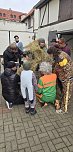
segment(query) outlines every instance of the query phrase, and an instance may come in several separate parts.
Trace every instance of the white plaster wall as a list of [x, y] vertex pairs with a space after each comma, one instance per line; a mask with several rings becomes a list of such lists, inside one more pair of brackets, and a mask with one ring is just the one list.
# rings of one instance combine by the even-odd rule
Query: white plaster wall
[[6, 31], [0, 31], [0, 55], [2, 55], [4, 51], [7, 47], [9, 44], [8, 34], [10, 34]]
[[53, 0], [49, 2], [49, 23], [51, 23], [57, 21], [58, 21], [59, 7], [59, 0]]
[[31, 28], [33, 25], [33, 23], [34, 19], [33, 21], [34, 15], [32, 15], [31, 18]]
[[28, 28], [28, 18], [24, 21], [25, 27], [25, 31], [32, 32], [33, 32], [33, 16], [31, 16], [31, 26], [32, 27]]
[[[47, 6], [44, 18], [44, 20], [43, 17], [46, 5], [40, 9], [41, 14], [40, 19], [40, 26], [41, 26], [45, 25], [48, 24], [48, 3]], [[41, 24], [42, 20], [43, 18], [43, 21], [42, 25]]]
[[41, 8], [39, 14], [40, 12], [40, 24], [38, 25], [41, 25], [43, 14], [44, 14], [45, 6]]
[[26, 19], [24, 23], [25, 25], [25, 30], [28, 31], [28, 19]]
[[0, 55], [3, 54], [4, 51], [9, 44], [9, 30], [10, 32], [10, 39], [11, 43], [14, 42], [14, 35], [18, 35], [20, 39], [20, 41], [22, 41], [24, 47], [31, 42], [32, 42], [33, 31], [32, 33], [30, 29], [30, 31], [26, 31], [25, 24], [24, 23], [20, 23], [5, 21], [0, 21]]
[[14, 35], [18, 35], [20, 39], [20, 40], [23, 44], [24, 47], [31, 42], [32, 42], [32, 39], [33, 33], [23, 32], [10, 32], [11, 42], [11, 43], [14, 42]]
[[47, 6], [44, 18], [42, 26], [43, 25], [47, 25], [48, 23], [48, 3]]
[[73, 20], [67, 20], [69, 21], [62, 22], [58, 24], [53, 25], [42, 28], [38, 29], [37, 38], [41, 38], [41, 37], [45, 38], [47, 45], [48, 43], [48, 39], [49, 31], [55, 31], [55, 30], [59, 31], [72, 30], [73, 30]]
[[0, 23], [0, 30], [11, 30], [15, 31], [13, 30], [18, 31], [23, 31], [24, 30], [25, 32], [25, 24], [23, 23], [13, 22], [1, 20]]
[[36, 9], [34, 12], [34, 30], [38, 29], [39, 25], [39, 9]]
[[40, 38], [44, 38], [46, 42], [47, 46], [48, 44], [48, 34], [49, 28], [45, 27], [45, 28], [38, 29], [37, 38], [37, 39]]

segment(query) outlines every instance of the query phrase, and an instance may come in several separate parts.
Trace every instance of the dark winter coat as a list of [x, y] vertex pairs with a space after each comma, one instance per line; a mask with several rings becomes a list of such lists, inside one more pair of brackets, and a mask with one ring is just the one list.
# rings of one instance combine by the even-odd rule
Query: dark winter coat
[[2, 94], [5, 100], [9, 102], [15, 103], [16, 101], [16, 99], [17, 101], [20, 95], [21, 97], [20, 92], [20, 88], [18, 82], [19, 84], [20, 78], [15, 72], [10, 69], [6, 68], [4, 72], [1, 77], [2, 90]]
[[21, 60], [22, 51], [18, 49], [19, 50], [15, 53], [11, 51], [10, 47], [9, 47], [4, 51], [3, 55], [4, 63], [4, 69], [7, 68], [7, 63], [10, 61], [18, 62], [17, 61], [19, 58], [19, 62], [20, 64]]
[[62, 51], [66, 53], [70, 56], [71, 56], [71, 50], [67, 44], [65, 46], [60, 48]]

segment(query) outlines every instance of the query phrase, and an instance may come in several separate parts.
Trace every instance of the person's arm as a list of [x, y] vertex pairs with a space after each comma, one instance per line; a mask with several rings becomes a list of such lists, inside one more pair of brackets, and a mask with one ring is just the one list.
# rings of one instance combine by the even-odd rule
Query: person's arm
[[4, 65], [4, 70], [7, 66], [7, 64], [9, 60], [8, 57], [7, 53], [4, 51], [3, 55]]
[[23, 43], [22, 42], [18, 42], [18, 47], [23, 53]]
[[71, 51], [69, 47], [68, 54], [71, 58]]
[[16, 92], [19, 93], [20, 89], [20, 77], [17, 73], [14, 80], [15, 88]]
[[42, 80], [40, 79], [39, 78], [38, 84], [38, 88], [37, 92], [38, 94], [42, 94], [43, 86]]
[[20, 76], [17, 74], [16, 73], [15, 79], [15, 83], [20, 83]]
[[24, 43], [20, 42], [20, 49], [23, 53], [23, 44]]
[[15, 55], [16, 57], [19, 61], [19, 68], [21, 65], [21, 59], [23, 55], [23, 53], [18, 47], [18, 53], [17, 51]]
[[32, 83], [36, 92], [37, 92], [38, 87], [37, 86], [37, 81], [36, 77], [34, 73], [32, 73]]

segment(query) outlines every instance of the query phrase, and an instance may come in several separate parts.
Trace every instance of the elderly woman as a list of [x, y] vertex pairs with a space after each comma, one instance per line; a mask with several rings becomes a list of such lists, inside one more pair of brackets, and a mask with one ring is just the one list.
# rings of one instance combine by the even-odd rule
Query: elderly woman
[[[67, 112], [67, 107], [71, 97], [73, 86], [73, 63], [69, 55], [66, 53], [54, 47], [50, 47], [47, 52], [49, 55], [54, 61], [53, 67], [54, 71], [57, 75], [59, 84], [60, 84], [59, 87], [60, 85], [61, 94], [63, 94], [63, 96], [61, 100], [62, 100], [62, 110], [65, 112]], [[58, 100], [57, 101], [56, 105], [58, 104]], [[58, 99], [59, 99], [60, 98], [56, 98]]]
[[50, 63], [48, 62], [42, 62], [40, 65], [40, 69], [39, 70], [41, 73], [41, 77], [39, 78], [38, 85], [37, 97], [38, 97], [40, 103], [45, 106], [47, 102], [48, 104], [49, 102], [54, 104], [55, 103], [56, 95], [56, 78], [57, 78], [56, 74], [53, 74], [52, 71], [52, 67]]

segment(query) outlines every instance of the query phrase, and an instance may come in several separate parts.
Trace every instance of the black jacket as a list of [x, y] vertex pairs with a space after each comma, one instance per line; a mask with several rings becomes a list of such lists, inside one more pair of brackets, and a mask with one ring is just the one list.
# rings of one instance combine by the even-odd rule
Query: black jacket
[[20, 81], [20, 77], [13, 71], [10, 69], [6, 68], [4, 72], [1, 76], [2, 91], [2, 94], [5, 100], [9, 102], [15, 102], [17, 99], [20, 93], [20, 88], [18, 82]]
[[23, 54], [21, 50], [17, 49], [19, 50], [15, 53], [11, 51], [10, 47], [9, 47], [4, 51], [3, 55], [4, 63], [4, 69], [7, 68], [7, 63], [10, 61], [18, 62], [17, 61], [19, 58], [19, 63], [21, 63], [21, 55]]

